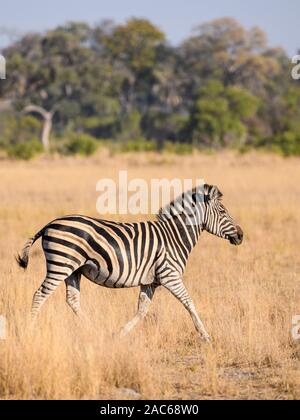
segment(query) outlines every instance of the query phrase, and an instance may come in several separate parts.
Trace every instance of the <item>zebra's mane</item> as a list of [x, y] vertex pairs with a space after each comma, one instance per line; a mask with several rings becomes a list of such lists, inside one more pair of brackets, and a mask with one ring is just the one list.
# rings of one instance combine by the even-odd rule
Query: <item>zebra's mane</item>
[[156, 216], [159, 221], [165, 221], [179, 214], [186, 213], [185, 209], [189, 209], [197, 203], [195, 202], [207, 202], [212, 199], [216, 199], [221, 200], [223, 195], [217, 187], [205, 184], [203, 184], [196, 187], [181, 194], [171, 202], [160, 208]]
[[[185, 208], [193, 204], [195, 194], [197, 194], [201, 187], [196, 187], [181, 194], [169, 203], [161, 207], [158, 212], [156, 216], [159, 221], [165, 221], [179, 214], [183, 214], [185, 212]], [[203, 191], [203, 186], [201, 186], [202, 190]]]

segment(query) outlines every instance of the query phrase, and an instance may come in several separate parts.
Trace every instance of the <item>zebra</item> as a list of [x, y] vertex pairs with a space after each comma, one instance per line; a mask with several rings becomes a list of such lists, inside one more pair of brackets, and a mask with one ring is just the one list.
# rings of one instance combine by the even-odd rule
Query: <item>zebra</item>
[[181, 302], [189, 313], [196, 329], [203, 341], [209, 342], [210, 338], [197, 312], [194, 304], [183, 282], [183, 277], [189, 256], [199, 239], [201, 232], [205, 231], [229, 241], [232, 245], [240, 245], [243, 241], [243, 232], [240, 226], [236, 224], [221, 201], [223, 195], [216, 186], [204, 184], [181, 195], [159, 211], [155, 220], [135, 223], [121, 223], [78, 215], [72, 215], [58, 218], [48, 224], [26, 243], [21, 255], [16, 258], [22, 268], [27, 269], [30, 248], [40, 237], [46, 260], [47, 274], [42, 284], [33, 297], [31, 314], [34, 321], [41, 307], [58, 286], [64, 281], [66, 286], [66, 301], [76, 315], [82, 315], [80, 305], [80, 284], [82, 275], [98, 285], [109, 288], [119, 288], [140, 287], [137, 312], [133, 318], [120, 331], [121, 336], [125, 335], [134, 328], [139, 321], [145, 318], [156, 289], [161, 285]]

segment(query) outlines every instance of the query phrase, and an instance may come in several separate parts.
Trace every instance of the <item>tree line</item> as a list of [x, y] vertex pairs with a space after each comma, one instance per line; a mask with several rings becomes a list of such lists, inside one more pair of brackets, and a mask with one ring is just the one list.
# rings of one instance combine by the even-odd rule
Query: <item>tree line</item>
[[300, 154], [300, 81], [291, 78], [292, 62], [283, 48], [269, 48], [264, 31], [257, 27], [247, 30], [237, 21], [231, 18], [223, 18], [199, 25], [187, 39], [177, 46], [170, 45], [162, 31], [147, 19], [132, 18], [122, 25], [106, 20], [94, 26], [81, 22], [72, 22], [43, 33], [28, 33], [3, 51], [7, 64], [7, 79], [0, 82], [0, 148], [12, 155], [30, 155], [43, 149], [51, 149], [66, 153], [93, 153], [98, 143], [108, 142], [132, 150], [175, 148], [182, 152], [191, 148], [237, 148], [244, 151], [250, 148], [267, 148], [287, 155]]

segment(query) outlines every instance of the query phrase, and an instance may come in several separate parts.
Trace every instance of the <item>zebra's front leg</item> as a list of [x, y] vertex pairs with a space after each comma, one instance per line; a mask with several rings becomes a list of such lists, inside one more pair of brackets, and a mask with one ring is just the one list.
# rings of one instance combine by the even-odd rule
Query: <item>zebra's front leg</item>
[[207, 342], [211, 342], [210, 337], [205, 328], [196, 310], [195, 306], [184, 285], [182, 279], [177, 279], [179, 280], [170, 281], [167, 283], [162, 285], [167, 289], [182, 303], [189, 313], [193, 321], [194, 325], [202, 340]]
[[120, 332], [120, 336], [124, 336], [130, 332], [136, 325], [137, 323], [145, 317], [149, 309], [150, 304], [152, 300], [154, 293], [156, 287], [153, 285], [149, 285], [147, 286], [141, 286], [141, 290], [139, 296], [138, 305], [138, 309], [136, 314], [133, 319], [126, 324], [121, 330]]

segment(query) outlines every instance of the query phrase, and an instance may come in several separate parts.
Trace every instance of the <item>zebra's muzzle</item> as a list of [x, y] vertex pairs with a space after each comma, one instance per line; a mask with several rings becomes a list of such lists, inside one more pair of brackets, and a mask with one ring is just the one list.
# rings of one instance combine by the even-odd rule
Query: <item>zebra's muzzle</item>
[[234, 235], [229, 237], [229, 240], [231, 244], [237, 246], [242, 244], [244, 235], [242, 230], [240, 226], [237, 226], [237, 233]]

